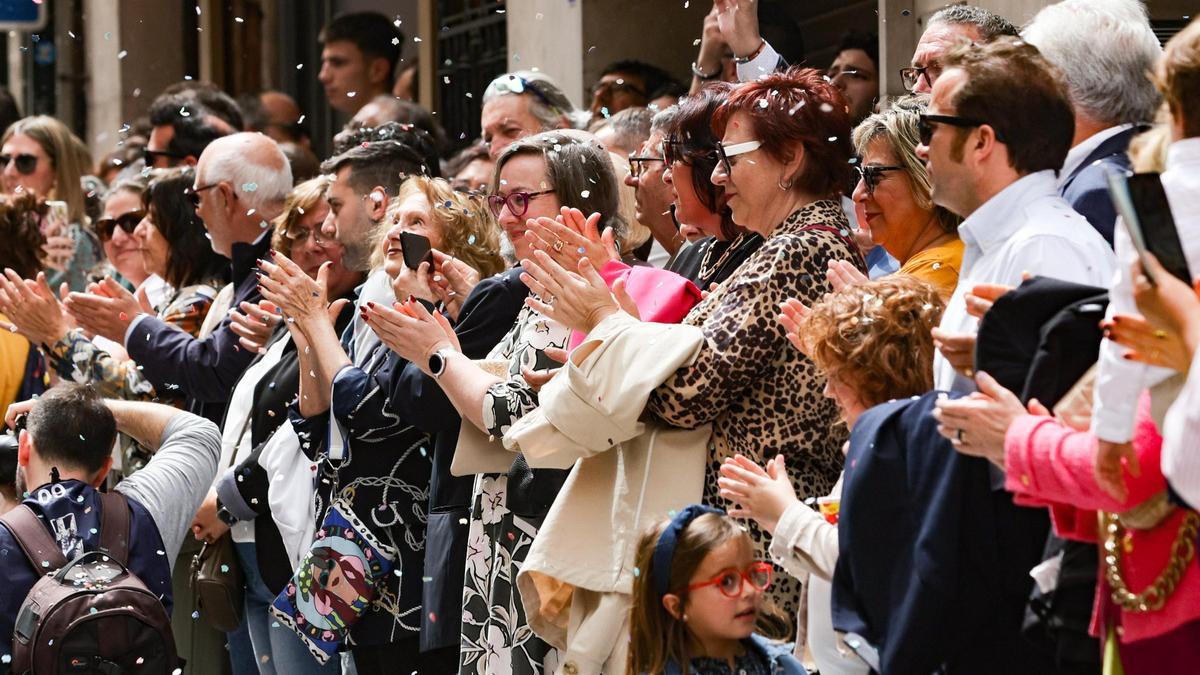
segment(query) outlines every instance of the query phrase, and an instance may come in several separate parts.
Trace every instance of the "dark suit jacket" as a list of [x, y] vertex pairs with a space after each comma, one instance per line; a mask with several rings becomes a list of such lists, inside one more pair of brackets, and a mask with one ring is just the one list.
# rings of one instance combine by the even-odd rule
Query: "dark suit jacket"
[[1136, 126], [1112, 137], [1095, 149], [1063, 183], [1060, 193], [1072, 208], [1084, 216], [1089, 223], [1113, 246], [1113, 232], [1117, 215], [1107, 188], [1107, 173], [1114, 170], [1127, 171], [1131, 167], [1127, 152], [1131, 139], [1144, 129]]
[[[143, 367], [143, 373], [158, 391], [178, 390], [184, 394], [188, 410], [218, 424], [222, 422], [230, 393], [238, 378], [255, 357], [254, 353], [240, 348], [238, 336], [229, 328], [230, 319], [227, 315], [209, 337], [198, 339], [154, 317], [147, 316], [141, 319], [127, 339], [126, 349], [132, 359]], [[266, 255], [270, 248], [270, 234], [253, 244], [241, 243], [233, 245], [232, 278], [235, 287], [231, 308], [244, 301], [257, 303], [261, 297], [255, 274], [256, 260]]]
[[871, 408], [860, 416], [852, 430], [846, 462], [838, 528], [839, 555], [833, 580], [832, 615], [834, 629], [860, 634], [879, 650], [881, 671], [888, 675], [1052, 673], [1048, 658], [1021, 637], [1024, 607], [1032, 582], [1027, 572], [1038, 563], [1049, 524], [1045, 510], [1016, 507], [1009, 493], [993, 490], [989, 462], [959, 453], [939, 433], [931, 412], [941, 392], [934, 391], [914, 399], [900, 399]]

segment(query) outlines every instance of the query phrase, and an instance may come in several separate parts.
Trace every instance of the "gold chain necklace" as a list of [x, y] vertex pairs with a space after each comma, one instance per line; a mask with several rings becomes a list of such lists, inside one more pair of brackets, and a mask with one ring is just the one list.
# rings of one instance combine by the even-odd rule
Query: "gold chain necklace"
[[1105, 536], [1103, 562], [1106, 580], [1112, 590], [1111, 597], [1114, 603], [1127, 612], [1142, 613], [1159, 610], [1174, 591], [1195, 555], [1196, 539], [1200, 526], [1200, 515], [1193, 511], [1188, 512], [1181, 523], [1172, 547], [1168, 564], [1153, 582], [1140, 592], [1135, 594], [1128, 587], [1121, 569], [1122, 546], [1125, 530], [1118, 515], [1101, 511], [1099, 515], [1101, 529]]

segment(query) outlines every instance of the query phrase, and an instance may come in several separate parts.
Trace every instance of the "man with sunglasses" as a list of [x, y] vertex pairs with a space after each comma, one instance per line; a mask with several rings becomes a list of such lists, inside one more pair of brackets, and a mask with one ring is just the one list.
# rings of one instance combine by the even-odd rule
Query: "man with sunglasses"
[[592, 98], [589, 110], [592, 115], [593, 121], [602, 120], [616, 113], [631, 107], [645, 107], [655, 93], [673, 79], [659, 67], [635, 60], [623, 60], [608, 65], [602, 72], [600, 79], [592, 86]]
[[[149, 114], [152, 130], [144, 151], [145, 166], [151, 168], [168, 168], [183, 165], [194, 166], [206, 147], [215, 140], [240, 130], [240, 118], [231, 120], [215, 111], [229, 107], [236, 111], [238, 105], [221, 91], [182, 89], [173, 89], [160, 95], [152, 102]], [[220, 99], [211, 102], [218, 103], [216, 107], [206, 104], [205, 98]]]
[[527, 71], [516, 71], [496, 77], [485, 90], [482, 99], [481, 122], [482, 140], [488, 147], [491, 158], [495, 160], [505, 148], [518, 139], [541, 132], [556, 129], [572, 128], [571, 116], [575, 113], [575, 107], [557, 85], [546, 74]]
[[935, 361], [935, 387], [962, 392], [974, 391], [974, 344], [979, 322], [967, 312], [964, 296], [978, 284], [1020, 285], [1023, 272], [1106, 288], [1116, 261], [1106, 241], [1058, 195], [1055, 174], [1070, 147], [1074, 126], [1072, 109], [1066, 88], [1056, 80], [1053, 68], [1032, 45], [1006, 36], [983, 46], [960, 44], [943, 55], [946, 71], [935, 81], [929, 111], [920, 118], [921, 143], [916, 152], [928, 167], [934, 202], [965, 218], [958, 230], [965, 246], [959, 281], [933, 337], [940, 352]]
[[934, 83], [943, 71], [942, 55], [958, 42], [966, 41], [978, 44], [989, 42], [1001, 36], [1018, 36], [1018, 28], [1005, 19], [985, 9], [968, 5], [951, 5], [940, 10], [931, 16], [913, 54], [911, 66], [900, 70], [903, 87], [911, 93], [930, 93]]

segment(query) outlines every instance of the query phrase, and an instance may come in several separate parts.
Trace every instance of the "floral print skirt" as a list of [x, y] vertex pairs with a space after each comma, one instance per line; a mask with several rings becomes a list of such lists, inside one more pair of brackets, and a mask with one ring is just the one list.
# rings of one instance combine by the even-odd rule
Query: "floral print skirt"
[[480, 675], [499, 674], [530, 675], [555, 672], [559, 663], [559, 651], [538, 638], [528, 625], [515, 579], [542, 522], [516, 516], [507, 507], [507, 476], [503, 474], [484, 474], [476, 478], [469, 530], [463, 604], [459, 675]]

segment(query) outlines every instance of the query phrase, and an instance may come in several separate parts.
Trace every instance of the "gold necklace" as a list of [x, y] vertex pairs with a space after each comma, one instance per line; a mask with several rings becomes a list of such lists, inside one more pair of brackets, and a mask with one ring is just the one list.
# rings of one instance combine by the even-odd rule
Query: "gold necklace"
[[1101, 531], [1105, 535], [1103, 560], [1105, 577], [1111, 589], [1111, 600], [1125, 611], [1136, 613], [1144, 613], [1159, 610], [1174, 591], [1195, 555], [1196, 539], [1200, 526], [1200, 515], [1193, 511], [1188, 512], [1181, 523], [1171, 550], [1168, 564], [1153, 582], [1140, 592], [1135, 594], [1129, 589], [1121, 569], [1122, 546], [1125, 530], [1119, 515], [1101, 511], [1099, 515]]

